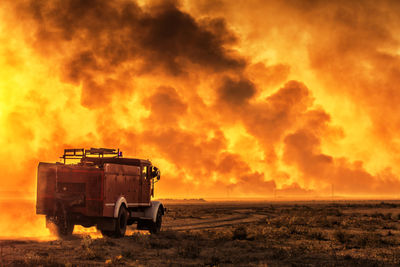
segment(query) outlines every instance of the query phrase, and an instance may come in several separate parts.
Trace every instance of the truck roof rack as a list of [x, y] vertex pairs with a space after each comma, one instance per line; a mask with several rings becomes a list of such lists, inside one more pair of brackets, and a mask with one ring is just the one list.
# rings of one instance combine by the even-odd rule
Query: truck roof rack
[[122, 157], [122, 151], [118, 150], [120, 149], [99, 148], [92, 148], [88, 149], [81, 148], [77, 149], [64, 149], [64, 153], [62, 157], [59, 157], [64, 160], [64, 164], [65, 164], [67, 159], [79, 159], [83, 160], [87, 158], [105, 158], [103, 157], [110, 158], [118, 158]]

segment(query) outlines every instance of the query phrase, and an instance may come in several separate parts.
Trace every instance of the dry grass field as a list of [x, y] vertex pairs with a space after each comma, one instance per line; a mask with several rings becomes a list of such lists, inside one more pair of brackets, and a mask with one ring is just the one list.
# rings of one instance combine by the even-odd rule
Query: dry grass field
[[0, 266], [95, 266], [99, 265], [118, 266], [273, 266], [400, 266], [400, 202], [388, 201], [328, 202], [264, 202], [252, 203], [248, 202], [180, 204], [176, 203], [167, 204], [168, 211], [164, 219], [163, 232], [157, 235], [150, 235], [132, 230], [128, 236], [119, 239], [99, 237], [98, 233], [87, 234], [75, 232], [69, 240], [38, 241], [25, 239], [12, 240], [0, 239]]

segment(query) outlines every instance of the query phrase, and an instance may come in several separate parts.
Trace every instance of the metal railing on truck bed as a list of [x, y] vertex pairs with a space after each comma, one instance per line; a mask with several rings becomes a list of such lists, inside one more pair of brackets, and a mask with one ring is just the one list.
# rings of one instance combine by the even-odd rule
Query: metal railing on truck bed
[[122, 153], [123, 152], [118, 149], [98, 148], [83, 149], [85, 148], [81, 148], [77, 149], [64, 149], [64, 154], [59, 158], [63, 159], [65, 165], [67, 159], [79, 159], [94, 158], [94, 157], [101, 158], [107, 157], [108, 158], [118, 158], [122, 157]]

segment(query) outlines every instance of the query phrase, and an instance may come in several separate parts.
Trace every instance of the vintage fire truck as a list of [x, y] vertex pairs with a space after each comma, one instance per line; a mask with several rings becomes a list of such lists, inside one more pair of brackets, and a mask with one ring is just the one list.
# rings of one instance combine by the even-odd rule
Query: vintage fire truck
[[122, 152], [118, 149], [92, 148], [90, 149], [65, 149], [61, 158], [63, 162], [51, 163], [40, 162], [38, 166], [37, 181], [37, 194], [36, 213], [46, 215], [46, 226], [54, 233], [60, 236], [67, 236], [72, 234], [74, 225], [81, 225], [85, 227], [96, 226], [105, 236], [121, 237], [125, 235], [127, 226], [136, 223], [138, 229], [148, 230], [152, 233], [160, 232], [162, 220], [165, 210], [163, 204], [158, 201], [151, 201], [151, 197], [154, 196], [154, 185], [160, 178], [160, 171], [148, 160], [122, 157]]

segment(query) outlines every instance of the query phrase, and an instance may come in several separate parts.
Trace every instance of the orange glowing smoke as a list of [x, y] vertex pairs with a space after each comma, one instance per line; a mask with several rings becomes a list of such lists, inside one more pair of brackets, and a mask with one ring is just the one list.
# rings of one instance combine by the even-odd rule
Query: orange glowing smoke
[[34, 199], [37, 161], [55, 161], [65, 147], [113, 147], [122, 149], [125, 155], [149, 158], [162, 169], [162, 179], [157, 188], [156, 196], [172, 198], [219, 197], [270, 197], [276, 195], [330, 196], [333, 185], [336, 195], [353, 196], [396, 196], [400, 187], [399, 176], [400, 120], [399, 113], [400, 55], [399, 36], [400, 4], [396, 1], [330, 1], [213, 1], [169, 1], [93, 0], [89, 1], [67, 0], [42, 1], [22, 0], [0, 4], [0, 160], [0, 190], [3, 199], [11, 197]]

